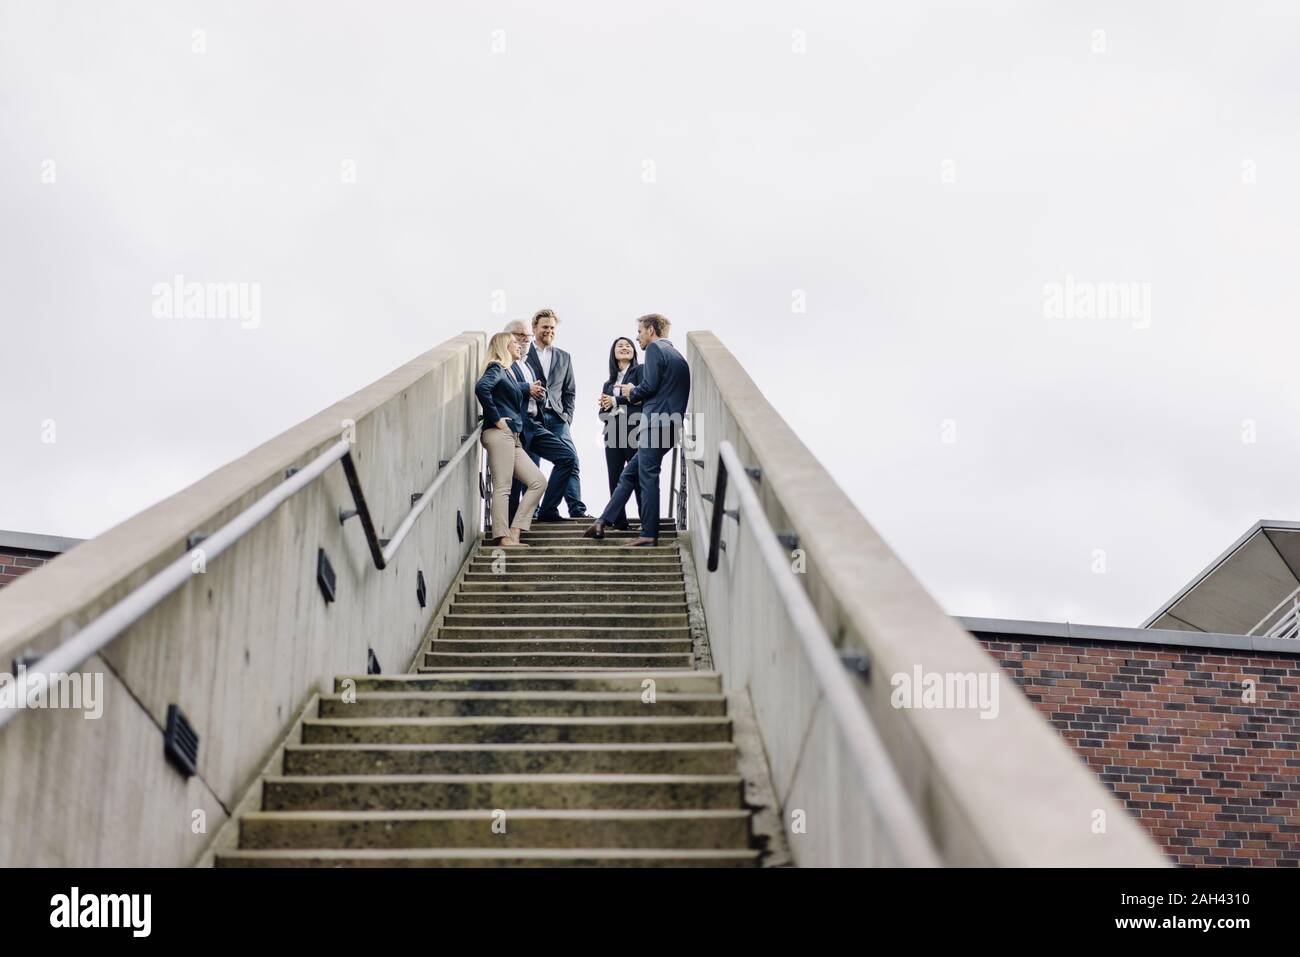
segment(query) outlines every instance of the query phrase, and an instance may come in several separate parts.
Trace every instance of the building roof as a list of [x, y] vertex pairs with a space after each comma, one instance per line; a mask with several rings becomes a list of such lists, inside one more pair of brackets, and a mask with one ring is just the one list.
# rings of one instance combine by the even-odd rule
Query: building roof
[[0, 548], [19, 549], [57, 554], [64, 553], [84, 540], [39, 534], [0, 530]]
[[1257, 627], [1270, 625], [1278, 604], [1300, 588], [1300, 522], [1261, 520], [1253, 525], [1229, 547], [1143, 622], [1142, 628], [1149, 628], [1246, 635]]
[[996, 636], [1017, 637], [1021, 639], [1057, 640], [1144, 645], [1161, 645], [1179, 648], [1196, 648], [1241, 653], [1300, 655], [1300, 641], [1292, 639], [1253, 637], [1236, 634], [1206, 633], [1195, 631], [1089, 625], [1070, 622], [1052, 622], [955, 616], [957, 622], [970, 633], [989, 637]]

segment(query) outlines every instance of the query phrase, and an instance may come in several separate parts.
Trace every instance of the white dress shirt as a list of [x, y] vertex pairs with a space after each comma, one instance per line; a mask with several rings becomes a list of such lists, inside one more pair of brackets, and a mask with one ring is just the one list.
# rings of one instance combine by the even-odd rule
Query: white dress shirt
[[532, 368], [525, 358], [515, 363], [523, 375], [527, 386], [530, 392], [530, 396], [528, 404], [528, 410], [529, 414], [535, 417], [538, 412], [537, 404], [535, 399], [531, 398], [531, 385], [536, 379]]
[[619, 370], [615, 379], [613, 387], [613, 397], [615, 403], [611, 411], [616, 414], [622, 413], [626, 413], [626, 406], [619, 405], [617, 401], [619, 394], [619, 387], [623, 382], [631, 367], [630, 365]]
[[545, 376], [549, 381], [550, 376], [553, 356], [553, 351], [551, 346], [535, 350], [537, 354]]

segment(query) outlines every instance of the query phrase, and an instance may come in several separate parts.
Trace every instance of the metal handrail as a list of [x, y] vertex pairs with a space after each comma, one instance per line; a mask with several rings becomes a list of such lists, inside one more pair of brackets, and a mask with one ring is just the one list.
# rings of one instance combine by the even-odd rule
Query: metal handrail
[[[439, 463], [438, 473], [430, 484], [414, 503], [407, 515], [399, 525], [392, 538], [385, 546], [376, 538], [370, 547], [374, 556], [376, 543], [383, 546], [380, 557], [376, 559], [376, 566], [382, 570], [391, 560], [415, 523], [431, 502], [434, 494], [463, 458], [477, 445], [481, 431], [481, 424], [465, 437], [461, 445], [450, 460]], [[373, 534], [373, 525], [362, 523], [367, 529], [368, 542]], [[354, 491], [354, 495], [361, 495], [359, 485]], [[363, 510], [358, 501], [358, 513]], [[350, 464], [350, 456], [346, 463]]]
[[726, 511], [727, 472], [748, 473], [730, 442], [723, 439], [718, 446], [718, 476], [710, 528], [709, 571], [716, 571], [723, 516], [727, 515], [752, 526], [755, 544], [774, 582], [777, 594], [785, 607], [833, 719], [856, 764], [859, 777], [886, 826], [882, 830], [884, 837], [910, 866], [939, 866], [939, 858], [849, 675], [804, 589], [796, 582], [785, 553], [751, 484], [742, 480], [733, 485], [740, 507], [735, 513]]
[[1264, 637], [1279, 637], [1276, 633], [1289, 619], [1294, 624], [1297, 615], [1300, 611], [1300, 586], [1287, 595], [1254, 626], [1245, 634], [1253, 637], [1257, 631], [1280, 610], [1290, 602], [1293, 606], [1292, 610], [1281, 617]]
[[1292, 640], [1300, 637], [1300, 588], [1290, 596], [1292, 606], [1262, 637]]
[[[350, 452], [351, 439], [341, 439], [306, 466], [291, 472], [285, 480], [215, 532], [201, 539], [202, 558], [205, 564], [219, 556], [270, 515], [278, 507], [321, 475], [337, 460], [343, 462], [358, 515], [362, 518], [368, 544], [377, 568], [385, 568], [415, 522], [427, 507], [433, 494], [451, 471], [447, 466], [457, 464], [477, 440], [480, 429], [476, 428], [449, 461], [440, 464], [439, 474], [413, 505], [392, 539], [383, 548], [376, 537]], [[110, 642], [193, 577], [193, 553], [187, 551], [27, 669], [32, 672], [58, 674], [70, 672]], [[0, 709], [0, 728], [9, 722], [21, 709]]]
[[1263, 637], [1291, 640], [1300, 639], [1300, 603], [1298, 603]]

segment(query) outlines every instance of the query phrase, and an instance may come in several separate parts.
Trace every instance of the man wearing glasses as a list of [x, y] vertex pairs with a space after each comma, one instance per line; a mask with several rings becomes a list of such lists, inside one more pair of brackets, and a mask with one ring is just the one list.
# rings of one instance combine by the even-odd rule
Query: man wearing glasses
[[[581, 502], [578, 456], [568, 430], [572, 418], [576, 392], [571, 359], [568, 353], [553, 346], [559, 320], [551, 310], [543, 309], [533, 317], [533, 335], [529, 332], [524, 322], [519, 320], [509, 323], [506, 328], [525, 351], [524, 359], [511, 365], [511, 371], [518, 380], [528, 385], [530, 398], [524, 419], [521, 441], [530, 458], [537, 464], [542, 457], [553, 464], [546, 492], [539, 506], [536, 521], [562, 521], [558, 508], [561, 498], [566, 499], [570, 518], [586, 517], [585, 505]], [[523, 490], [523, 484], [517, 481], [511, 487], [510, 512], [512, 520]]]

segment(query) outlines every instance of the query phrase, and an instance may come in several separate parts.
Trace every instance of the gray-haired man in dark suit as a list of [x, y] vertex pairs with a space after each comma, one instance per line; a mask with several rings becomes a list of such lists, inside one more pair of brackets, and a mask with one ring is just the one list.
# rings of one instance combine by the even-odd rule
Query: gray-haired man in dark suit
[[[538, 508], [537, 521], [561, 521], [558, 508], [561, 498], [566, 500], [570, 518], [587, 517], [586, 505], [581, 501], [578, 454], [568, 429], [573, 417], [576, 394], [576, 386], [570, 354], [553, 345], [559, 321], [552, 309], [537, 311], [532, 320], [532, 344], [523, 360], [511, 366], [513, 374], [530, 388], [530, 399], [524, 419], [524, 430], [520, 440], [535, 463], [542, 457], [553, 464], [546, 492]], [[523, 344], [529, 337], [521, 320], [508, 325], [507, 329]], [[523, 489], [523, 484], [517, 481], [512, 486], [510, 509], [512, 518]]]

